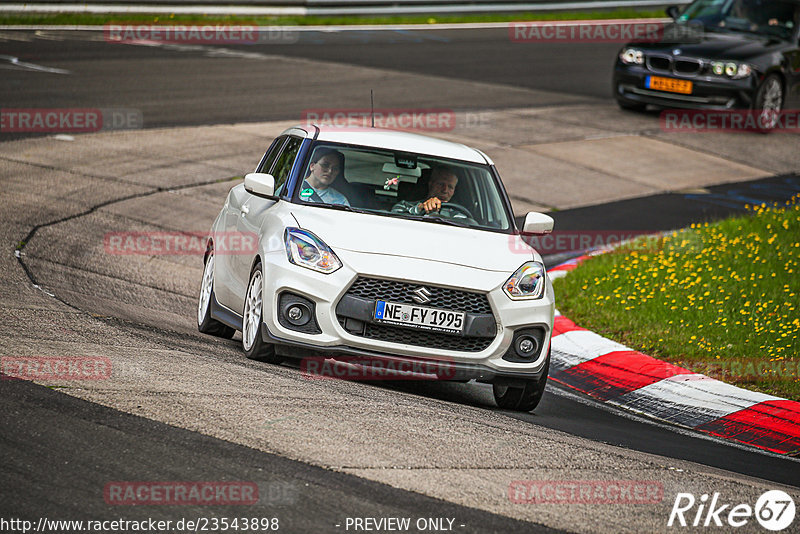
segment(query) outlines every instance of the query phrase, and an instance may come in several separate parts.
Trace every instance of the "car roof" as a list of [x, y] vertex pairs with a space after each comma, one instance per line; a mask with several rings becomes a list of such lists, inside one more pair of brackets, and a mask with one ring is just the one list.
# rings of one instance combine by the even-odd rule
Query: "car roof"
[[312, 125], [300, 125], [285, 130], [281, 135], [293, 134], [324, 141], [368, 147], [381, 148], [471, 162], [481, 164], [493, 164], [490, 158], [480, 151], [462, 144], [438, 139], [423, 135], [401, 131], [378, 128]]

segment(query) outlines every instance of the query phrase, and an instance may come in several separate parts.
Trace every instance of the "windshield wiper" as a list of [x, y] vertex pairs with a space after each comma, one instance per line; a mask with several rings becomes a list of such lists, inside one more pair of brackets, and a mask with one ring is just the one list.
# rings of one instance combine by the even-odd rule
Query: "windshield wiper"
[[377, 211], [373, 212], [367, 212], [380, 215], [401, 218], [409, 220], [422, 221], [455, 226], [465, 228], [477, 228], [477, 226], [469, 225], [471, 224], [461, 222], [457, 219], [445, 218], [440, 216], [422, 215], [414, 215], [409, 213], [384, 211]]
[[[744, 27], [740, 25], [732, 24], [734, 25], [716, 26], [715, 29], [724, 33], [742, 33], [754, 35], [761, 37], [767, 37], [771, 34], [760, 31], [760, 27], [754, 30], [749, 27]], [[705, 26], [706, 29], [710, 29], [710, 27]]]
[[429, 216], [427, 217], [423, 217], [423, 220], [433, 221], [438, 223], [451, 225], [470, 229], [471, 225], [464, 223], [460, 222], [456, 219], [450, 218], [446, 218], [439, 216]]
[[312, 205], [321, 206], [328, 208], [341, 210], [344, 211], [348, 211], [356, 213], [360, 213], [364, 214], [375, 213], [370, 211], [358, 208], [354, 208], [343, 204], [337, 204], [315, 203], [311, 203]]

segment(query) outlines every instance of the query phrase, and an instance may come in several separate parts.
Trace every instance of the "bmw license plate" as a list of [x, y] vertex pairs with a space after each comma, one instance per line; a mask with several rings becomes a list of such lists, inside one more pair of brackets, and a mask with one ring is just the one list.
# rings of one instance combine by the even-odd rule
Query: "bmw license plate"
[[692, 92], [693, 85], [691, 81], [655, 76], [647, 76], [645, 86], [650, 89], [685, 94], [691, 94]]
[[378, 300], [376, 304], [374, 316], [376, 322], [384, 323], [421, 329], [440, 332], [457, 333], [463, 333], [466, 313], [397, 303]]

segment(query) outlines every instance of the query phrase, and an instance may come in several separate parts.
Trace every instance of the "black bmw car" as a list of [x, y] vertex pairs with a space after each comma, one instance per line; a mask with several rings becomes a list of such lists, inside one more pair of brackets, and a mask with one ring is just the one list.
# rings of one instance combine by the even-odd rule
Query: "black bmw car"
[[681, 9], [672, 6], [666, 11], [674, 20], [673, 29], [690, 31], [665, 31], [665, 36], [682, 36], [678, 38], [665, 37], [649, 43], [628, 43], [620, 50], [614, 70], [613, 91], [618, 104], [625, 109], [643, 109], [649, 104], [665, 108], [689, 108], [719, 110], [748, 109], [775, 114], [785, 108], [796, 108], [800, 102], [800, 0], [697, 0]]

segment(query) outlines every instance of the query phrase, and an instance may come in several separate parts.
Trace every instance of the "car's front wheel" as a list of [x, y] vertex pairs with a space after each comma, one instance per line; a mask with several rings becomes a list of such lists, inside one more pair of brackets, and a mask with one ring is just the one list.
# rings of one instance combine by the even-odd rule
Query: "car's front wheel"
[[761, 130], [767, 132], [775, 128], [778, 123], [784, 99], [783, 90], [783, 85], [780, 78], [775, 74], [769, 74], [759, 87], [754, 102], [754, 109], [758, 114], [758, 123]]
[[548, 376], [550, 357], [549, 352], [548, 354], [540, 380], [525, 380], [523, 384], [513, 386], [501, 383], [497, 383], [493, 384], [493, 391], [495, 400], [498, 406], [503, 409], [528, 412], [536, 408], [542, 398], [545, 388]]
[[280, 363], [281, 358], [276, 356], [274, 344], [264, 343], [261, 333], [261, 326], [263, 318], [263, 292], [264, 278], [262, 265], [259, 261], [254, 268], [251, 274], [245, 299], [243, 315], [243, 324], [242, 337], [243, 347], [246, 357], [253, 360], [271, 363]]
[[198, 329], [201, 333], [208, 334], [228, 339], [232, 338], [235, 334], [236, 330], [212, 318], [210, 312], [212, 299], [214, 298], [213, 286], [214, 270], [214, 254], [212, 249], [209, 253], [205, 264], [198, 303], [197, 317]]

